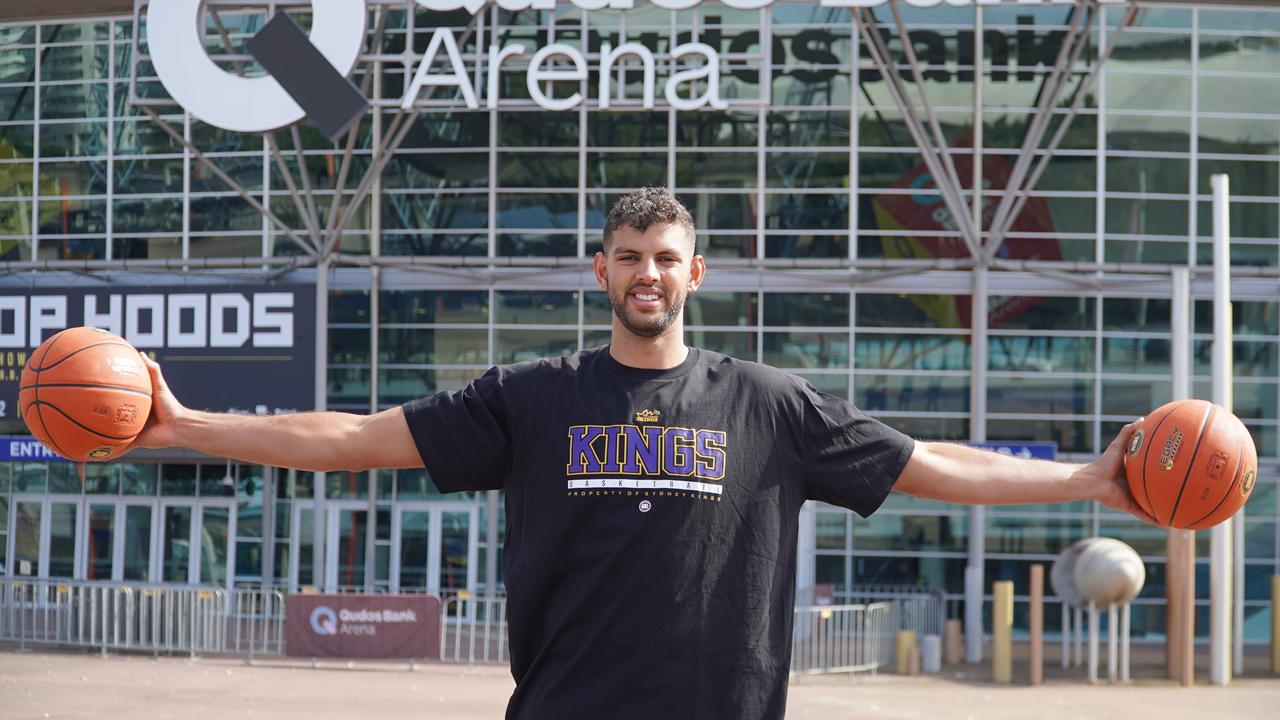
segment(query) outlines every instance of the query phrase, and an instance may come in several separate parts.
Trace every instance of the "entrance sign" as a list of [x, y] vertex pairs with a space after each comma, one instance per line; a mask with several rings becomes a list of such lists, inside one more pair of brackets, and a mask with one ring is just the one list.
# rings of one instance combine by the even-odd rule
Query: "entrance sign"
[[[533, 104], [545, 110], [564, 111], [589, 102], [603, 109], [617, 101], [618, 66], [626, 61], [629, 73], [637, 63], [642, 74], [640, 98], [627, 100], [630, 107], [656, 108], [655, 67], [670, 68], [661, 93], [668, 106], [681, 111], [729, 108], [730, 102], [720, 96], [720, 73], [725, 70], [744, 82], [763, 85], [758, 98], [735, 97], [734, 105], [756, 106], [769, 101], [768, 81], [760, 83], [760, 71], [742, 57], [762, 65], [768, 53], [749, 54], [737, 49], [766, 45], [773, 50], [774, 67], [786, 59], [777, 55], [781, 33], [762, 39], [769, 25], [762, 22], [761, 30], [724, 38], [718, 28], [708, 28], [696, 35], [677, 27], [661, 53], [656, 38], [610, 38], [596, 46], [584, 39], [580, 46], [558, 43], [532, 47], [520, 42], [476, 46], [474, 55], [464, 56], [460, 49], [461, 28], [417, 28], [432, 35], [421, 59], [410, 51], [397, 61], [380, 60], [385, 65], [403, 63], [409, 82], [401, 98], [374, 100], [374, 104], [408, 110], [463, 106], [473, 109]], [[168, 94], [186, 110], [210, 125], [239, 132], [264, 132], [290, 125], [308, 114], [286, 87], [298, 94], [306, 83], [281, 83], [271, 75], [246, 79], [220, 69], [203, 49], [205, 0], [134, 0], [146, 9], [146, 31], [151, 63]], [[275, 63], [263, 63], [285, 78], [329, 76], [334, 81], [349, 77], [360, 59], [368, 28], [368, 6], [413, 13], [416, 8], [439, 12], [484, 13], [491, 3], [475, 0], [312, 0], [311, 47], [276, 53]], [[494, 4], [505, 11], [552, 10], [567, 4], [584, 11], [636, 9], [636, 0], [497, 0]], [[828, 68], [792, 70], [798, 79], [814, 73], [832, 74], [834, 36], [823, 38], [811, 33], [790, 48], [795, 62], [828, 64]], [[504, 63], [518, 68], [523, 59], [529, 98], [512, 102], [500, 94]], [[920, 52], [922, 61], [939, 65], [929, 71], [931, 80], [948, 71], [941, 35], [932, 30], [911, 30], [912, 39], [924, 32], [932, 38]], [[1003, 4], [1001, 0], [902, 0], [912, 8], [992, 6]], [[888, 0], [819, 0], [822, 7], [854, 9], [882, 6]], [[704, 0], [640, 0], [644, 4], [666, 10], [686, 10], [701, 5]], [[719, 0], [729, 9], [757, 10], [771, 7], [778, 0]], [[1057, 31], [1036, 44], [1051, 63], [1063, 33]], [[1078, 0], [1017, 0], [1017, 6], [1074, 5]], [[593, 74], [598, 76], [598, 93], [590, 99], [579, 89]], [[993, 63], [1009, 58], [1009, 49], [992, 45]], [[551, 91], [558, 82], [578, 91], [561, 96]], [[722, 66], [721, 40], [730, 40], [729, 61]], [[1025, 64], [1023, 31], [1018, 32], [1019, 65]], [[422, 91], [437, 88], [452, 92], [429, 99]], [[959, 57], [964, 65], [965, 40], [961, 39]], [[1103, 4], [1121, 4], [1126, 0], [1099, 0]], [[993, 66], [993, 78], [1005, 71]], [[1034, 75], [1019, 71], [1018, 80]], [[332, 68], [312, 66], [326, 61]]]
[[286, 655], [308, 657], [439, 659], [440, 654], [441, 604], [439, 597], [422, 595], [320, 595], [294, 594], [289, 597], [286, 613]]
[[1056, 442], [1028, 442], [1016, 443], [980, 442], [969, 442], [968, 446], [1024, 459], [1032, 459], [1056, 461], [1058, 446]]

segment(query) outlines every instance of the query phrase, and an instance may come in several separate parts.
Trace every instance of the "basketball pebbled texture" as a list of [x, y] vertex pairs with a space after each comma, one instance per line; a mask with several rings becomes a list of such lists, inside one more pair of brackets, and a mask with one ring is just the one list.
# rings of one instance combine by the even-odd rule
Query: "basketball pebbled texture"
[[69, 460], [87, 462], [112, 459], [141, 432], [150, 413], [152, 388], [149, 374], [137, 350], [119, 336], [96, 328], [78, 327], [64, 330], [47, 339], [30, 356], [20, 378], [19, 405], [22, 416], [33, 435], [52, 451]]
[[1125, 471], [1130, 490], [1138, 504], [1160, 524], [1173, 528], [1198, 530], [1214, 526], [1233, 515], [1247, 500], [1255, 484], [1257, 469], [1256, 449], [1248, 430], [1237, 417], [1220, 406], [1203, 400], [1183, 400], [1166, 404], [1147, 415], [1130, 439], [1125, 458]]

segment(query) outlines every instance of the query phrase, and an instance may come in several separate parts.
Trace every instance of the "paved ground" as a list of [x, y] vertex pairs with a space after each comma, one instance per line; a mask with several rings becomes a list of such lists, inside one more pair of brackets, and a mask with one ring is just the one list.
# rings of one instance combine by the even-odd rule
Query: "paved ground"
[[[326, 663], [316, 670], [308, 663], [275, 661], [248, 666], [242, 659], [222, 658], [185, 659], [142, 656], [101, 657], [77, 653], [17, 652], [0, 650], [0, 720], [35, 718], [217, 718], [304, 718], [308, 720], [419, 718], [470, 720], [501, 718], [512, 683], [506, 668], [424, 664], [411, 672], [406, 665]], [[1095, 720], [1247, 719], [1280, 717], [1280, 679], [1261, 674], [1262, 658], [1252, 658], [1248, 676], [1225, 688], [1201, 686], [1184, 689], [1159, 679], [1155, 663], [1135, 669], [1136, 683], [1126, 687], [1085, 685], [1080, 672], [1050, 667], [1048, 684], [1038, 688], [992, 685], [982, 666], [951, 667], [940, 677], [848, 676], [810, 677], [792, 681], [787, 717], [820, 720]]]

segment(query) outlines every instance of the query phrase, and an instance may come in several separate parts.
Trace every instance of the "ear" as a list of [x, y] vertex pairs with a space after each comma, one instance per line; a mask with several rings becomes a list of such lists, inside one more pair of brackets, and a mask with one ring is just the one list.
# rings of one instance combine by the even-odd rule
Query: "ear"
[[607, 291], [607, 266], [606, 257], [603, 252], [598, 251], [593, 258], [593, 268], [597, 282], [600, 288]]
[[692, 293], [696, 292], [704, 280], [706, 272], [706, 266], [704, 257], [700, 255], [695, 255], [692, 259], [690, 269], [690, 279], [688, 285], [688, 292]]

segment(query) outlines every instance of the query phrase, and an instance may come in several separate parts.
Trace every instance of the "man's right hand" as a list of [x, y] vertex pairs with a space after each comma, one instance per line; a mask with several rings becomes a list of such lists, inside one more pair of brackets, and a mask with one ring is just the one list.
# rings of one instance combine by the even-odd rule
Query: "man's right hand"
[[142, 353], [142, 359], [150, 374], [153, 389], [151, 413], [143, 430], [128, 449], [141, 448], [164, 448], [182, 445], [178, 430], [180, 418], [189, 411], [178, 401], [169, 388], [164, 378], [159, 364]]

